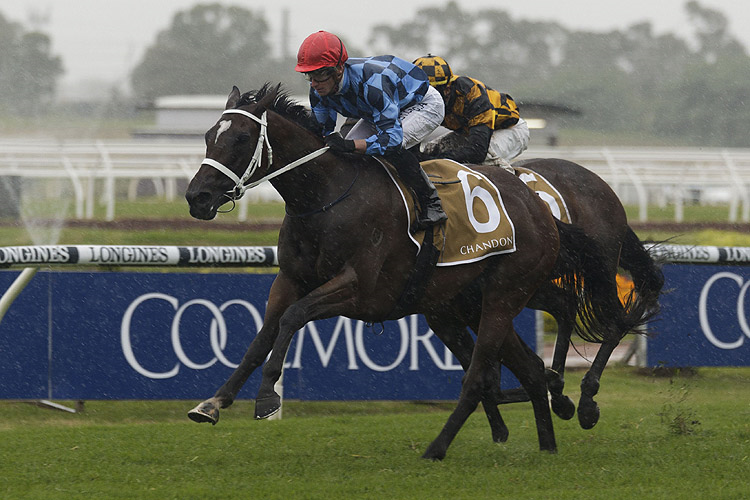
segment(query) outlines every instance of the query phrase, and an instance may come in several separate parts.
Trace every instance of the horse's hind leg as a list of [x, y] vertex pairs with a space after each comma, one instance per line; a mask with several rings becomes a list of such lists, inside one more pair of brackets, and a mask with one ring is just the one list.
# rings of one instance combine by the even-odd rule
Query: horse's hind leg
[[557, 449], [549, 403], [547, 397], [547, 384], [545, 378], [544, 361], [526, 345], [515, 332], [507, 337], [502, 350], [502, 363], [512, 371], [527, 392], [531, 401], [534, 412], [540, 449], [542, 451], [556, 452]]
[[[445, 344], [461, 364], [465, 371], [469, 368], [475, 343], [473, 337], [462, 320], [455, 315], [427, 313], [426, 317], [429, 325], [438, 338]], [[493, 442], [499, 443], [507, 441], [509, 434], [508, 429], [497, 407], [498, 398], [501, 397], [500, 388], [499, 363], [496, 368], [496, 382], [489, 384], [488, 389], [484, 394], [481, 401], [491, 429]]]
[[[484, 335], [480, 333], [477, 339], [469, 367], [464, 378], [457, 406], [452, 413], [438, 436], [426, 449], [423, 458], [435, 460], [442, 460], [445, 456], [448, 448], [460, 429], [468, 418], [474, 411], [489, 386], [493, 383], [494, 377], [492, 371], [497, 362], [500, 347], [503, 335], [496, 330], [490, 334]], [[502, 327], [502, 334], [507, 334], [508, 324]]]
[[[499, 361], [502, 347], [504, 360], [506, 342], [512, 351], [511, 364], [519, 374], [522, 370], [522, 360], [528, 358], [513, 328], [512, 320], [523, 308], [529, 297], [521, 288], [514, 294], [502, 293], [511, 285], [497, 282], [493, 288], [494, 292], [485, 293], [482, 298], [481, 318], [478, 326], [477, 337], [471, 360], [464, 379], [457, 406], [437, 437], [428, 447], [422, 457], [435, 460], [444, 458], [450, 444], [464, 423], [493, 385], [498, 383]], [[536, 416], [541, 449], [556, 450], [542, 362], [537, 356], [540, 365], [533, 367], [524, 367], [528, 370], [538, 369], [537, 377], [523, 373], [519, 380], [525, 381], [525, 386], [532, 398]], [[546, 407], [546, 418], [542, 413]]]
[[[662, 271], [645, 249], [637, 236], [630, 227], [626, 225], [619, 265], [630, 273], [635, 285], [635, 302], [630, 304], [628, 315], [632, 317], [630, 324], [637, 324], [657, 313], [659, 309], [658, 299], [664, 283], [664, 277]], [[598, 392], [600, 385], [600, 379], [604, 369], [614, 350], [622, 339], [616, 336], [603, 342], [591, 367], [584, 377], [581, 383], [581, 397], [579, 402], [578, 417], [581, 428], [590, 429], [598, 422], [600, 412], [597, 403], [592, 399]]]
[[575, 412], [575, 405], [570, 397], [563, 393], [564, 387], [564, 376], [566, 359], [573, 327], [567, 319], [560, 318], [556, 320], [558, 323], [558, 331], [555, 344], [552, 364], [550, 368], [545, 370], [545, 375], [550, 396], [552, 409], [556, 415], [562, 419], [567, 420], [571, 419]]

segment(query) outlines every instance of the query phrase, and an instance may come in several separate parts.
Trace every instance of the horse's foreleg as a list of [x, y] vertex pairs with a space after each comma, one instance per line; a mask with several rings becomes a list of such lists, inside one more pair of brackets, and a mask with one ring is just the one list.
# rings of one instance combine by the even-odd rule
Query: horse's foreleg
[[261, 419], [268, 418], [279, 410], [281, 406], [280, 397], [273, 388], [281, 375], [285, 356], [294, 334], [308, 322], [312, 320], [336, 316], [350, 310], [349, 306], [355, 298], [357, 286], [357, 276], [354, 270], [347, 266], [335, 277], [288, 307], [279, 320], [278, 334], [275, 340], [271, 354], [262, 371], [263, 375], [256, 400], [255, 411], [255, 419]]
[[529, 304], [532, 308], [545, 311], [554, 317], [557, 323], [557, 331], [551, 367], [544, 370], [548, 389], [550, 394], [552, 409], [556, 415], [565, 420], [571, 419], [575, 413], [575, 405], [569, 397], [563, 394], [565, 365], [576, 315], [575, 306], [568, 304], [564, 293], [555, 285], [551, 283], [547, 283], [535, 293]]
[[500, 361], [494, 365], [493, 377], [481, 401], [486, 416], [490, 425], [493, 441], [496, 443], [507, 442], [509, 435], [509, 430], [502, 417], [498, 408], [498, 401], [502, 396], [500, 389], [501, 381], [500, 373], [501, 367]]
[[581, 381], [581, 394], [578, 407], [578, 418], [580, 426], [584, 429], [590, 429], [594, 427], [598, 421], [600, 413], [598, 405], [593, 398], [598, 393], [600, 385], [600, 378], [603, 371], [614, 350], [620, 342], [610, 340], [602, 343], [599, 350], [596, 355], [591, 367]]
[[275, 280], [271, 288], [263, 326], [251, 343], [242, 360], [226, 382], [219, 388], [213, 397], [201, 403], [188, 413], [189, 418], [197, 422], [209, 422], [215, 425], [219, 419], [219, 409], [228, 407], [232, 404], [237, 394], [249, 377], [263, 362], [270, 351], [278, 334], [279, 328], [279, 319], [282, 313], [297, 296], [294, 285], [280, 273]]
[[569, 396], [563, 395], [565, 365], [570, 344], [570, 340], [573, 328], [572, 321], [565, 317], [560, 316], [556, 320], [558, 324], [558, 330], [553, 353], [553, 358], [551, 367], [545, 370], [545, 375], [547, 386], [550, 394], [552, 409], [557, 416], [565, 420], [571, 419], [575, 413], [575, 405]]

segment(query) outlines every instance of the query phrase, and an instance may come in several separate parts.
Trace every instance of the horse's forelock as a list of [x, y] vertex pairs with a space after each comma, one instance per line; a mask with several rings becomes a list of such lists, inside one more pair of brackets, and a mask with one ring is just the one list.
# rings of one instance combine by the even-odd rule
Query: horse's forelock
[[255, 103], [254, 93], [252, 92], [247, 92], [243, 94], [242, 94], [239, 99], [235, 107], [236, 108], [243, 106], [244, 106]]

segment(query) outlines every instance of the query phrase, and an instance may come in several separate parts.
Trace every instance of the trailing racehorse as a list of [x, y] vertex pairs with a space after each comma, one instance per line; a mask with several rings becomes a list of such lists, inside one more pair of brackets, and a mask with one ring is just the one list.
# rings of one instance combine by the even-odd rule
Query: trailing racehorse
[[659, 312], [658, 299], [664, 283], [662, 271], [627, 223], [625, 211], [618, 197], [600, 177], [578, 164], [560, 159], [533, 159], [516, 162], [514, 166], [530, 170], [542, 176], [556, 188], [566, 202], [571, 222], [582, 229], [604, 252], [608, 277], [615, 283], [618, 267], [629, 273], [635, 285], [627, 300], [627, 316], [621, 331], [607, 331], [605, 336], [601, 337], [576, 327], [575, 305], [569, 301], [559, 288], [550, 283], [542, 287], [530, 301], [529, 307], [549, 312], [557, 321], [558, 331], [551, 370], [547, 372], [553, 410], [562, 418], [572, 418], [573, 404], [563, 394], [565, 361], [572, 334], [574, 330], [585, 340], [602, 344], [581, 383], [581, 394], [578, 407], [578, 420], [583, 428], [589, 429], [597, 423], [600, 411], [593, 397], [598, 393], [601, 374], [614, 350], [626, 334], [634, 332]]
[[[560, 418], [569, 419], [575, 414], [575, 404], [563, 393], [565, 363], [572, 333], [576, 331], [584, 340], [602, 344], [581, 383], [581, 394], [578, 406], [578, 420], [583, 428], [590, 429], [598, 422], [599, 408], [593, 398], [598, 393], [600, 377], [612, 353], [625, 335], [634, 332], [659, 312], [658, 299], [665, 279], [656, 261], [650, 256], [628, 224], [624, 208], [615, 193], [600, 177], [578, 164], [562, 159], [532, 159], [515, 162], [512, 166], [528, 170], [545, 179], [558, 191], [565, 203], [565, 208], [557, 206], [555, 211], [564, 214], [592, 240], [596, 242], [599, 249], [603, 251], [605, 275], [609, 281], [607, 288], [613, 296], [617, 293], [616, 275], [620, 267], [633, 278], [634, 287], [626, 305], [627, 313], [619, 329], [605, 330], [603, 337], [590, 332], [576, 323], [576, 305], [569, 295], [554, 282], [548, 282], [538, 289], [530, 301], [528, 307], [548, 312], [555, 318], [558, 328], [552, 366], [547, 371], [547, 379], [551, 397], [552, 408]], [[460, 330], [468, 319], [458, 321], [443, 318], [433, 321], [435, 334], [446, 343], [464, 366], [468, 366], [473, 345], [472, 336]], [[454, 318], [460, 314], [466, 315], [475, 299], [464, 298], [451, 314]], [[493, 428], [493, 435], [507, 435], [507, 428]], [[499, 402], [509, 401], [502, 394], [496, 394]], [[585, 252], [586, 248], [578, 248], [578, 254]]]
[[[268, 179], [285, 201], [287, 213], [278, 236], [279, 272], [270, 291], [264, 322], [237, 369], [213, 396], [188, 413], [194, 421], [217, 423], [220, 409], [230, 406], [244, 382], [271, 354], [263, 367], [255, 408], [255, 418], [266, 418], [280, 409], [280, 399], [273, 388], [281, 373], [284, 357], [294, 333], [310, 321], [339, 315], [372, 323], [422, 312], [428, 319], [443, 315], [447, 305], [465, 296], [468, 289], [476, 299], [470, 323], [477, 335], [457, 406], [439, 435], [425, 451], [425, 458], [442, 459], [451, 441], [481, 400], [487, 400], [497, 385], [498, 359], [508, 366], [523, 385], [533, 404], [540, 450], [556, 451], [543, 363], [516, 335], [511, 321], [525, 307], [535, 291], [555, 274], [589, 330], [598, 334], [620, 329], [623, 318], [598, 284], [607, 282], [597, 245], [573, 227], [555, 221], [542, 201], [516, 177], [497, 168], [480, 169], [502, 196], [505, 209], [515, 228], [515, 252], [492, 255], [468, 264], [435, 268], [417, 299], [408, 304], [399, 301], [417, 257], [414, 245], [408, 235], [409, 221], [401, 195], [386, 170], [371, 157], [357, 155], [339, 156], [327, 153], [307, 110], [268, 84], [255, 93], [240, 94], [236, 86], [230, 94], [222, 117], [206, 134], [206, 158], [185, 192], [193, 218], [213, 219], [222, 204], [237, 199], [249, 187]], [[567, 247], [574, 240], [588, 247], [587, 260], [575, 260], [574, 250]], [[584, 276], [587, 285], [582, 291], [576, 276]]]

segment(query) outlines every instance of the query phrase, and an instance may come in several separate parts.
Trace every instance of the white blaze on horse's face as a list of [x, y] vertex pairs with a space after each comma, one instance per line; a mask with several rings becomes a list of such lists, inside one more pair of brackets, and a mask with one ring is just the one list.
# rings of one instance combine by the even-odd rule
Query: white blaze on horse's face
[[216, 134], [215, 140], [215, 144], [218, 143], [219, 138], [221, 134], [230, 128], [232, 123], [231, 120], [223, 120], [219, 123], [219, 127]]

